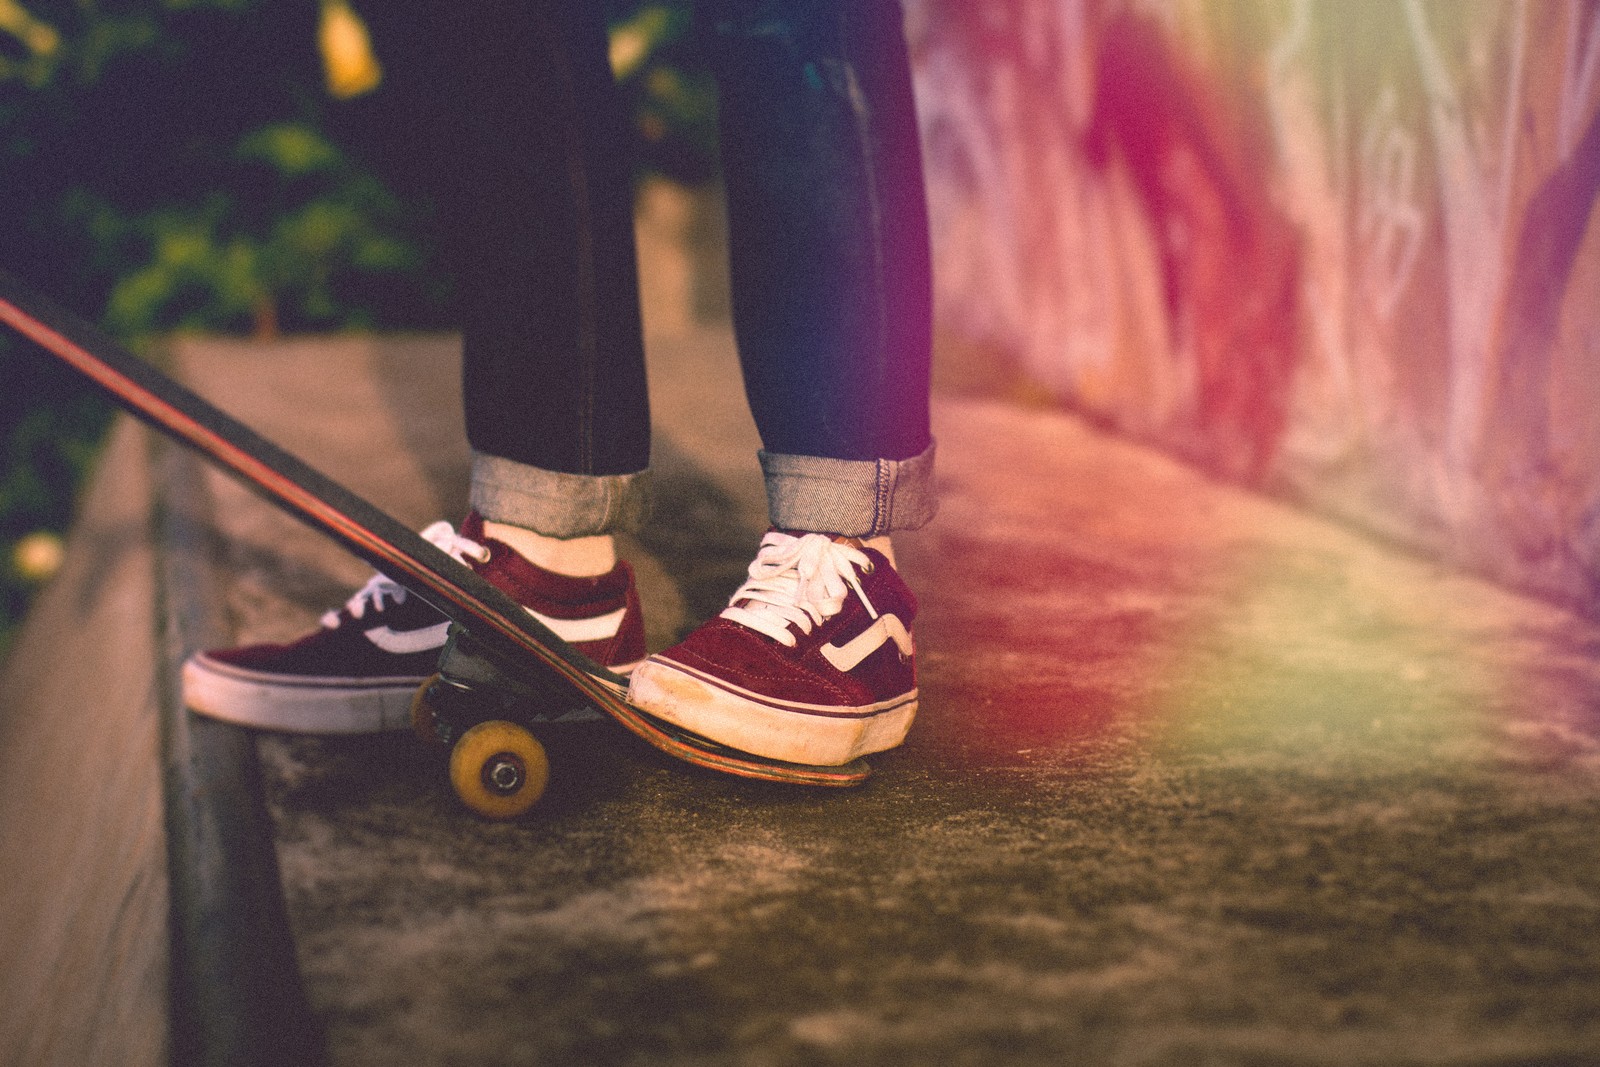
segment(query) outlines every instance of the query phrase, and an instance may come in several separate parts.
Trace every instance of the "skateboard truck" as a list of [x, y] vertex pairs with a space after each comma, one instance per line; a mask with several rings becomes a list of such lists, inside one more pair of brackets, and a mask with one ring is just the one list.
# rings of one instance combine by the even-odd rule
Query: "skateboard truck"
[[448, 752], [449, 778], [458, 798], [474, 812], [492, 819], [511, 819], [527, 811], [540, 799], [549, 781], [549, 764], [542, 745], [524, 723], [535, 709], [550, 708], [574, 702], [570, 690], [538, 685], [497, 664], [490, 653], [476, 644], [464, 628], [452, 623], [437, 672], [417, 689], [410, 707], [413, 732], [429, 748]]

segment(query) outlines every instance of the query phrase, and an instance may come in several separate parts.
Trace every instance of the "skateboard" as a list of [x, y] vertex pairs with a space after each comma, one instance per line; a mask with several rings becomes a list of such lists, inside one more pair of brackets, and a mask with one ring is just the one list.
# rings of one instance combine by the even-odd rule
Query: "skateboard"
[[0, 320], [77, 370], [118, 405], [226, 471], [264, 499], [326, 535], [439, 610], [453, 623], [438, 673], [420, 688], [412, 704], [413, 727], [426, 743], [449, 752], [451, 786], [468, 808], [490, 819], [512, 818], [528, 810], [543, 792], [549, 776], [548, 758], [527, 725], [535, 709], [578, 696], [638, 739], [683, 762], [733, 776], [814, 787], [849, 787], [863, 782], [871, 772], [863, 760], [829, 768], [789, 763], [737, 751], [655, 718], [626, 702], [626, 680], [585, 658], [542, 625], [512, 599], [397, 520], [277, 446], [11, 276], [0, 272]]

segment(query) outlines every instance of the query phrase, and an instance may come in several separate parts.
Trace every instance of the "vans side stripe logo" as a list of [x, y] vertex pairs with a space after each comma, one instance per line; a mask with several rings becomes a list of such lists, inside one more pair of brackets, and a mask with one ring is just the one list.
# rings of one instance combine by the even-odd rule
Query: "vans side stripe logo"
[[555, 619], [526, 608], [529, 614], [567, 643], [590, 642], [611, 639], [619, 633], [626, 613], [626, 606], [607, 614], [587, 619]]
[[852, 670], [888, 641], [892, 640], [897, 646], [902, 656], [908, 657], [915, 653], [911, 634], [897, 616], [889, 614], [879, 617], [872, 625], [842, 646], [829, 643], [820, 648], [822, 655], [838, 670], [845, 672]]
[[[626, 611], [626, 607], [589, 619], [570, 620], [553, 618], [525, 608], [529, 614], [565, 642], [572, 643], [606, 640], [616, 636], [620, 630]], [[411, 631], [397, 631], [387, 626], [375, 627], [364, 632], [365, 636], [377, 647], [391, 654], [404, 655], [439, 649], [445, 642], [449, 625], [448, 621]]]
[[387, 626], [375, 627], [363, 632], [368, 640], [385, 652], [400, 655], [417, 653], [439, 649], [444, 645], [449, 625], [448, 621], [410, 631], [397, 631]]

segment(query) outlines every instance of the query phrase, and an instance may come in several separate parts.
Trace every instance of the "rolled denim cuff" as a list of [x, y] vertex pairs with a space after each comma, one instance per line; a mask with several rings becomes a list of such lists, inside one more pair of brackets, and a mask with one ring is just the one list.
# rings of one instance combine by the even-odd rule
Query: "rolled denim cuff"
[[778, 528], [864, 537], [920, 528], [933, 518], [936, 510], [933, 476], [935, 446], [931, 444], [925, 452], [911, 459], [858, 461], [760, 452], [759, 456], [766, 480], [770, 522]]
[[549, 537], [571, 538], [618, 532], [634, 532], [641, 528], [649, 512], [650, 481], [648, 471], [622, 475], [592, 476], [550, 471], [475, 451], [472, 456], [470, 506], [487, 520], [519, 526]]

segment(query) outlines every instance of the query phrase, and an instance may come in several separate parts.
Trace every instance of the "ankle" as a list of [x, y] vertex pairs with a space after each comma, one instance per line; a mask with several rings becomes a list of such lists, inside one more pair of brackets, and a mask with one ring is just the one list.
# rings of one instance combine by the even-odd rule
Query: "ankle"
[[551, 572], [570, 577], [593, 577], [607, 574], [616, 567], [617, 559], [614, 539], [610, 534], [564, 539], [551, 537], [520, 527], [485, 520], [483, 528], [484, 536], [504, 543], [535, 565]]
[[891, 566], [897, 569], [897, 565], [890, 535], [884, 535], [863, 539], [862, 543], [864, 547], [872, 549], [882, 554]]

